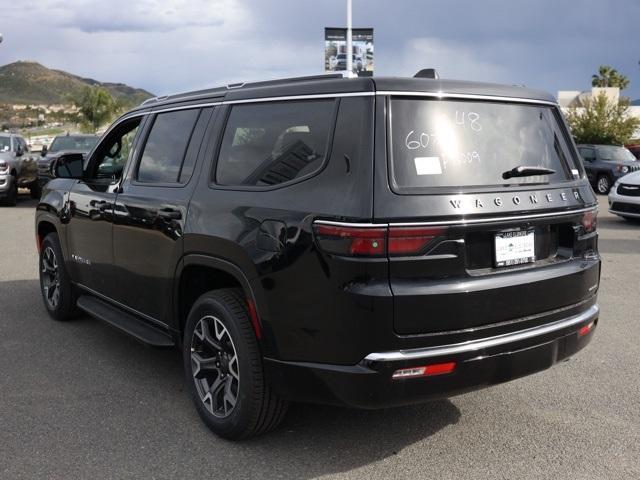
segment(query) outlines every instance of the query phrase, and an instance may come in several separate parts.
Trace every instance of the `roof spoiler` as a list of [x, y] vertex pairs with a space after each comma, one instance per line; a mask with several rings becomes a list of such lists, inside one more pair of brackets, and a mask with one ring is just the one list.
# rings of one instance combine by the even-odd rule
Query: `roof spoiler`
[[414, 78], [421, 78], [438, 79], [440, 78], [435, 68], [427, 68], [419, 71], [414, 75]]

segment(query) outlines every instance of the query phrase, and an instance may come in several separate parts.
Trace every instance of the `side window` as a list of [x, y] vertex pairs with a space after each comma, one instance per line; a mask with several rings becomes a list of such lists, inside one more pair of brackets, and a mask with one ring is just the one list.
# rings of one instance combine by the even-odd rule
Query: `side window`
[[602, 148], [598, 148], [597, 151], [598, 158], [601, 160], [607, 161], [611, 161], [612, 160], [611, 151], [608, 149]]
[[132, 146], [141, 121], [141, 117], [137, 117], [132, 119], [124, 121], [116, 127], [109, 134], [99, 145], [92, 159], [88, 175], [88, 179], [109, 182], [118, 181], [122, 176], [127, 161], [131, 153]]
[[186, 151], [201, 110], [193, 109], [191, 110], [180, 110], [157, 114], [145, 145], [138, 169], [137, 178], [138, 182], [157, 183], [178, 183], [180, 178]]
[[271, 186], [288, 182], [315, 172], [321, 168], [327, 155], [328, 141], [333, 127], [335, 100], [331, 99], [300, 101], [272, 102], [234, 105], [231, 110], [223, 137], [213, 180], [216, 184], [227, 186]]
[[594, 161], [595, 159], [595, 154], [593, 149], [587, 148], [579, 148], [579, 152], [581, 156], [585, 161], [590, 162]]

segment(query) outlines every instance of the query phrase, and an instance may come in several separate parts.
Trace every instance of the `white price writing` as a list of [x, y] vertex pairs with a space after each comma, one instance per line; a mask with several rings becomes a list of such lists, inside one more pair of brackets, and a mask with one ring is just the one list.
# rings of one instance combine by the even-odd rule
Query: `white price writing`
[[482, 131], [482, 126], [479, 121], [481, 116], [478, 113], [474, 112], [456, 111], [455, 116], [455, 123], [463, 127], [463, 128], [470, 127], [473, 131], [478, 132]]
[[413, 130], [408, 133], [405, 139], [405, 143], [406, 147], [410, 150], [414, 150], [420, 148], [426, 148], [431, 145], [434, 148], [437, 144], [437, 139], [435, 134], [433, 133], [430, 134], [425, 132], [417, 133]]
[[443, 157], [443, 165], [445, 170], [449, 166], [458, 166], [469, 165], [474, 163], [481, 164], [481, 159], [479, 153], [476, 151], [471, 151], [467, 152], [463, 152], [453, 158]]

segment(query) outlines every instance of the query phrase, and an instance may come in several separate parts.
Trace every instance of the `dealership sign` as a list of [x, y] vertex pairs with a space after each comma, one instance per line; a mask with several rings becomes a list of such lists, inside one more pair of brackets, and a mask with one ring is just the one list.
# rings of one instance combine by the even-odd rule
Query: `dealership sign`
[[[373, 28], [354, 28], [352, 31], [352, 64], [353, 72], [360, 76], [372, 76], [374, 68]], [[347, 48], [347, 28], [325, 28], [325, 71], [342, 71], [346, 70], [347, 58], [346, 52]]]

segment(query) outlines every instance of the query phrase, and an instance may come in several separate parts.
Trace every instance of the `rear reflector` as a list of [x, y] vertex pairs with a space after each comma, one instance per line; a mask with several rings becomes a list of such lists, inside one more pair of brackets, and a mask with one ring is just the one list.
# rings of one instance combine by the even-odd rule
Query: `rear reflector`
[[319, 223], [314, 223], [314, 230], [319, 246], [326, 252], [340, 255], [373, 257], [418, 255], [425, 252], [427, 246], [437, 238], [446, 234], [447, 227], [416, 227], [358, 226], [347, 226]]
[[445, 363], [435, 364], [425, 366], [402, 369], [397, 370], [393, 373], [392, 378], [397, 379], [430, 376], [434, 376], [452, 373], [455, 370], [456, 364], [455, 362], [449, 362]]
[[583, 214], [581, 222], [585, 233], [590, 233], [596, 230], [597, 226], [597, 211], [593, 210]]
[[590, 332], [593, 328], [595, 324], [593, 323], [595, 322], [590, 322], [590, 323], [580, 328], [578, 332], [578, 336], [580, 337], [584, 336]]

